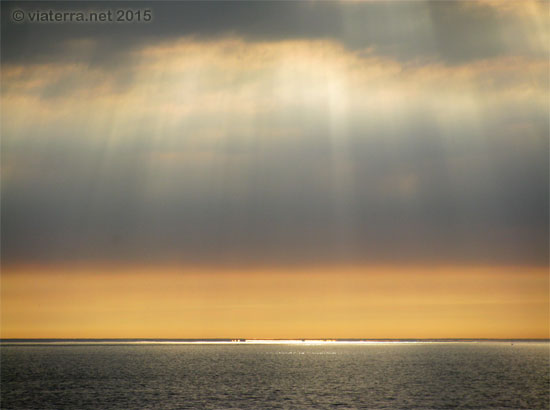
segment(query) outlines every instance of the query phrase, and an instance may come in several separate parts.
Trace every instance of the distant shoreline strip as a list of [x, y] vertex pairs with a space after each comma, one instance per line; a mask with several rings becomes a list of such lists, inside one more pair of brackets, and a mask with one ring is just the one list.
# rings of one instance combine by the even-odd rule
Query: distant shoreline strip
[[313, 346], [362, 345], [381, 345], [404, 344], [471, 343], [549, 343], [550, 339], [436, 339], [424, 340], [420, 339], [414, 340], [409, 339], [373, 340], [364, 340], [292, 339], [230, 339], [208, 340], [174, 340], [138, 339], [1, 339], [0, 346], [29, 346], [36, 345], [59, 346], [105, 345], [224, 345], [282, 345]]

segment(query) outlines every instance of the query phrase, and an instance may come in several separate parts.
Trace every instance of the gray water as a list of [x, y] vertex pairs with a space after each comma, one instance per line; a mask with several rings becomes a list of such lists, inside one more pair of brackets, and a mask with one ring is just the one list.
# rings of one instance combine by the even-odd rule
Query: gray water
[[283, 345], [101, 345], [38, 346], [6, 345], [1, 347], [1, 409], [303, 409], [447, 409], [451, 408], [502, 409], [549, 409], [549, 343], [486, 342], [482, 343], [439, 343], [317, 346]]

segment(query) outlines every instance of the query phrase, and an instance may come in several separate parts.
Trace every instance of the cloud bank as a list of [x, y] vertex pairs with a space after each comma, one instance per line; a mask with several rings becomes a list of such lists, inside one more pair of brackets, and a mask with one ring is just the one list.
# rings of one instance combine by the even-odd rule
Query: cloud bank
[[[14, 3], [2, 3], [2, 256], [5, 263], [56, 261], [120, 261], [204, 264], [427, 263], [548, 264], [548, 80], [547, 17], [540, 2], [511, 7], [442, 2], [378, 3], [258, 3], [169, 3], [144, 4], [154, 10], [154, 23], [147, 25], [16, 24], [7, 20]], [[63, 10], [92, 7], [87, 3], [53, 3]], [[18, 3], [17, 8], [43, 8], [42, 4]]]

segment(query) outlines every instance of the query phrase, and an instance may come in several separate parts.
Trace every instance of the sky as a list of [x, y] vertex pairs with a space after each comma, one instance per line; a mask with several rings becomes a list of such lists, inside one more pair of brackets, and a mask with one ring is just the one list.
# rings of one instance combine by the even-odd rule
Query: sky
[[[41, 337], [270, 338], [549, 338], [549, 4], [535, 1], [418, 1], [395, 2], [325, 1], [154, 2], [2, 2], [1, 73], [1, 336], [5, 338]], [[29, 21], [29, 13], [37, 11], [100, 11], [126, 9], [151, 10], [151, 22], [38, 23]], [[15, 9], [26, 13], [24, 22], [12, 21]]]

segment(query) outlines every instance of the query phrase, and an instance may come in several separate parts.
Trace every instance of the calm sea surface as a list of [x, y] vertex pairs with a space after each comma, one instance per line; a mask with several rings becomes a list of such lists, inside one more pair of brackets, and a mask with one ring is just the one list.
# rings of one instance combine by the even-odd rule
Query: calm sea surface
[[2, 345], [1, 350], [1, 409], [316, 409], [438, 409], [461, 408], [490, 409], [549, 409], [550, 344], [544, 342], [481, 342], [477, 343], [439, 343], [344, 345], [266, 345], [244, 344], [225, 345], [187, 344], [159, 345]]

